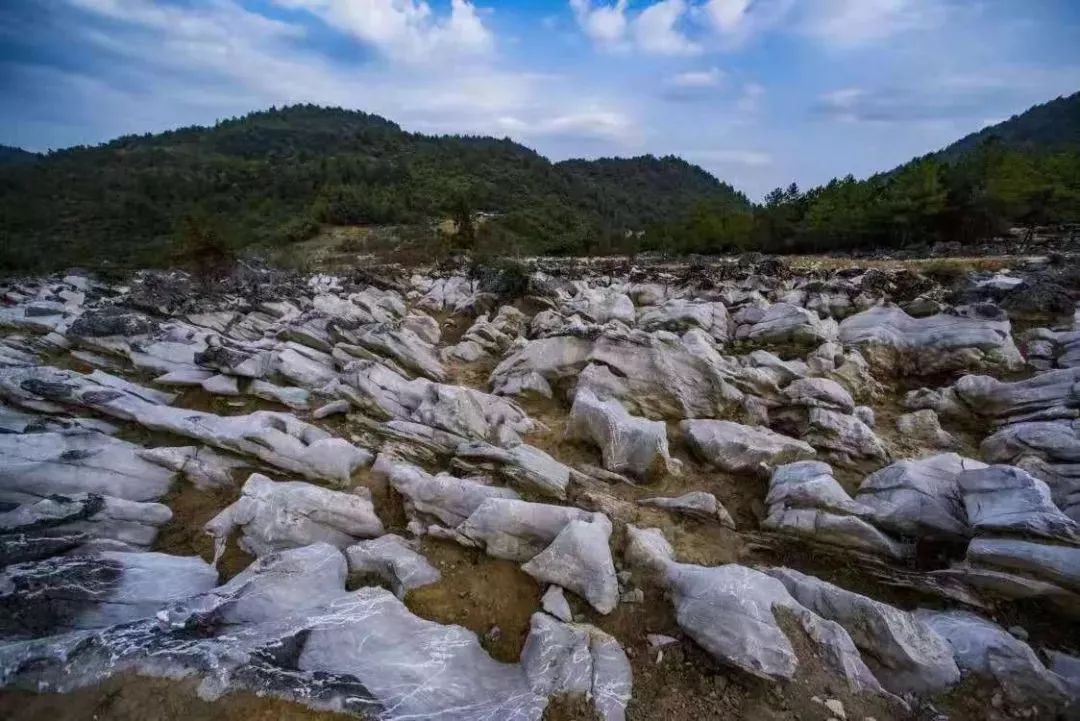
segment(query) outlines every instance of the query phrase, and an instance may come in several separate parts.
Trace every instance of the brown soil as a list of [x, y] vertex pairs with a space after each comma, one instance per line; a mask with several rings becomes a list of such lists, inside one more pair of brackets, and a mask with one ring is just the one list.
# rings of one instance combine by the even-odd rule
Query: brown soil
[[120, 675], [95, 686], [65, 694], [38, 694], [21, 691], [0, 691], [0, 717], [8, 721], [303, 721], [334, 721], [357, 717], [317, 711], [293, 702], [241, 692], [228, 694], [213, 702], [202, 701], [195, 693], [197, 682], [193, 680], [176, 680]]
[[[415, 615], [442, 623], [461, 625], [475, 632], [480, 638], [482, 644], [494, 658], [508, 662], [517, 662], [528, 632], [530, 616], [539, 609], [541, 589], [534, 579], [526, 574], [513, 562], [490, 558], [479, 550], [464, 548], [450, 541], [424, 538], [421, 551], [443, 574], [440, 582], [413, 590], [406, 596], [405, 603]], [[491, 632], [497, 626], [498, 633]]]

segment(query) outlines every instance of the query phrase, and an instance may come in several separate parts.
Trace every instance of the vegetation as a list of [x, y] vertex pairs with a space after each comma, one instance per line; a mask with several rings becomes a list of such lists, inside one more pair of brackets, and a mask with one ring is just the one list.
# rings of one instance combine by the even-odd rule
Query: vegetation
[[[701, 169], [675, 157], [552, 162], [509, 139], [413, 134], [382, 118], [360, 112], [304, 105], [258, 112], [209, 127], [190, 127], [155, 135], [127, 136], [97, 147], [77, 147], [41, 156], [3, 147], [0, 153], [0, 268], [37, 269], [78, 263], [132, 267], [170, 262], [180, 253], [190, 265], [211, 251], [231, 254], [253, 246], [285, 250], [317, 234], [324, 225], [394, 226], [425, 242], [480, 255], [634, 253], [651, 250], [672, 253], [716, 253], [751, 249], [772, 252], [812, 252], [950, 241], [976, 242], [1011, 227], [1080, 221], [1080, 98], [1079, 94], [1048, 103], [894, 170], [861, 181], [849, 176], [806, 191], [794, 185], [774, 190], [758, 205]], [[451, 238], [436, 230], [444, 224], [454, 228]]]

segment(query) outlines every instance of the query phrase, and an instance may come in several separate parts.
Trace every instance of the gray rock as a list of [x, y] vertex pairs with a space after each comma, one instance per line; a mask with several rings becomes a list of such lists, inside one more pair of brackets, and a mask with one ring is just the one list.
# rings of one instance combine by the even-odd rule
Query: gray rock
[[566, 433], [568, 438], [588, 440], [600, 447], [605, 469], [618, 473], [625, 473], [638, 478], [652, 479], [670, 472], [675, 467], [669, 453], [665, 423], [658, 421], [652, 421], [630, 415], [617, 400], [601, 401], [590, 390], [582, 389], [576, 393], [568, 421]]
[[926, 624], [911, 614], [788, 568], [775, 568], [767, 571], [769, 575], [779, 580], [799, 603], [823, 617], [841, 625], [872, 665], [885, 687], [897, 694], [914, 693], [920, 695], [936, 694], [959, 682], [960, 674], [948, 643]]
[[276, 482], [258, 473], [253, 473], [244, 484], [241, 497], [208, 522], [204, 529], [216, 539], [218, 557], [234, 529], [240, 529], [243, 534], [239, 542], [241, 548], [255, 556], [323, 541], [339, 548], [347, 547], [357, 538], [368, 538], [383, 535], [383, 525], [375, 512], [368, 493], [364, 495], [334, 491], [303, 482]]
[[138, 450], [139, 457], [173, 471], [180, 473], [198, 488], [203, 489], [230, 486], [234, 484], [233, 474], [236, 469], [249, 465], [242, 460], [235, 457], [219, 453], [210, 448], [197, 446], [185, 446], [181, 447], [166, 447]]
[[171, 510], [162, 504], [138, 502], [95, 494], [82, 493], [69, 496], [52, 495], [32, 503], [21, 505], [9, 511], [0, 512], [0, 565], [44, 558], [94, 540], [105, 539], [122, 543], [133, 550], [149, 548], [158, 534], [158, 529], [172, 518]]
[[573, 617], [572, 612], [561, 587], [557, 585], [551, 585], [541, 598], [541, 607], [548, 613], [558, 619], [565, 622], [573, 622]]
[[727, 510], [716, 498], [713, 494], [702, 491], [695, 491], [676, 497], [658, 497], [642, 499], [638, 502], [642, 505], [663, 508], [705, 520], [718, 520], [723, 526], [735, 530], [735, 524]]
[[489, 498], [519, 499], [518, 494], [511, 489], [490, 486], [472, 479], [461, 479], [445, 474], [433, 476], [414, 465], [398, 461], [385, 454], [381, 454], [372, 468], [373, 475], [379, 479], [384, 479], [405, 498], [407, 512], [434, 518], [447, 527], [454, 528], [461, 524]]
[[456, 455], [463, 459], [496, 463], [498, 472], [511, 483], [553, 498], [565, 499], [570, 480], [570, 469], [543, 451], [530, 445], [522, 443], [505, 448], [501, 448], [482, 442], [472, 442], [459, 445], [455, 450]]
[[806, 443], [759, 426], [748, 426], [724, 420], [687, 420], [679, 424], [693, 452], [703, 460], [722, 470], [735, 473], [762, 473], [778, 465], [809, 458], [815, 455], [814, 449]]
[[777, 620], [777, 613], [790, 614], [803, 629], [829, 667], [842, 676], [853, 691], [884, 692], [874, 675], [863, 662], [850, 636], [839, 624], [822, 619], [798, 603], [779, 581], [759, 571], [735, 564], [707, 567], [674, 562], [672, 548], [657, 529], [639, 529], [629, 525], [626, 561], [658, 575], [670, 592], [679, 626], [695, 641], [719, 661], [766, 679], [792, 679], [799, 664], [794, 649]]
[[404, 598], [406, 593], [412, 589], [439, 582], [441, 574], [425, 557], [412, 548], [404, 538], [393, 534], [388, 534], [372, 540], [359, 542], [348, 547], [345, 551], [350, 573], [370, 573], [378, 575], [392, 585], [391, 589], [398, 598]]
[[18, 434], [0, 434], [0, 501], [18, 503], [31, 502], [54, 495], [70, 496], [84, 492], [133, 501], [154, 501], [166, 494], [176, 477], [174, 472], [142, 459], [139, 454], [140, 448], [133, 444], [94, 432], [74, 431]]
[[632, 675], [630, 664], [617, 640], [592, 625], [561, 623], [542, 613], [535, 613], [531, 619], [530, 632], [522, 652], [521, 665], [533, 691], [544, 696], [563, 694], [581, 694], [590, 700], [602, 721], [624, 721], [626, 706], [631, 697]]
[[456, 530], [458, 535], [485, 549], [492, 556], [521, 562], [528, 561], [549, 546], [569, 523], [576, 520], [591, 524], [597, 516], [603, 518], [602, 514], [596, 514], [573, 507], [551, 505], [504, 498], [486, 498]]
[[850, 394], [837, 382], [827, 378], [803, 378], [792, 381], [783, 391], [789, 405], [824, 408], [851, 414], [856, 406]]
[[1061, 512], [1052, 502], [1049, 489], [1044, 482], [1013, 466], [995, 465], [963, 472], [957, 478], [969, 525], [979, 534], [1001, 533], [1031, 535], [1067, 541], [1080, 541], [1080, 530], [1077, 523]]
[[6, 639], [46, 636], [76, 629], [88, 629], [123, 623], [150, 616], [167, 603], [207, 591], [217, 583], [217, 572], [200, 558], [172, 556], [160, 553], [100, 551], [83, 554], [61, 556], [29, 563], [11, 565], [0, 572], [0, 637]]
[[729, 339], [732, 329], [732, 324], [726, 307], [723, 303], [673, 298], [652, 307], [640, 309], [637, 319], [637, 327], [647, 331], [665, 330], [678, 333], [697, 327], [719, 341], [723, 341]]
[[1018, 573], [1048, 582], [1075, 592], [1080, 592], [1080, 547], [1055, 545], [1022, 540], [991, 538], [977, 538], [970, 543], [967, 550], [967, 562], [975, 566], [990, 567]]
[[836, 340], [838, 328], [835, 320], [829, 319], [822, 320], [817, 314], [800, 307], [781, 302], [769, 306], [759, 320], [750, 327], [746, 337], [753, 342], [776, 344], [792, 344], [810, 346], [815, 346], [821, 343]]
[[861, 485], [854, 501], [870, 508], [870, 519], [877, 525], [892, 532], [909, 536], [937, 538], [966, 538], [970, 533], [957, 480], [958, 475], [967, 470], [985, 468], [985, 464], [953, 453], [947, 453], [916, 460], [898, 461], [868, 476]]
[[896, 423], [897, 429], [905, 440], [936, 448], [954, 448], [959, 444], [951, 434], [942, 429], [936, 412], [929, 408], [898, 416]]
[[916, 612], [916, 617], [933, 629], [951, 645], [955, 660], [962, 671], [993, 680], [1001, 687], [1010, 703], [1026, 708], [1033, 706], [1045, 709], [1062, 710], [1070, 700], [1067, 688], [1059, 677], [1044, 666], [1028, 644], [1014, 637], [993, 622], [966, 611], [933, 611], [921, 609]]
[[1011, 326], [1004, 312], [992, 306], [981, 305], [958, 308], [956, 314], [942, 314], [915, 319], [896, 306], [878, 306], [845, 319], [839, 326], [839, 339], [844, 345], [858, 345], [871, 364], [891, 371], [912, 375], [926, 375], [969, 368], [986, 367], [1016, 370], [1023, 366], [1023, 360], [1011, 337]]
[[595, 514], [590, 521], [574, 520], [567, 523], [550, 545], [522, 566], [522, 570], [540, 581], [557, 585], [572, 591], [583, 597], [598, 611], [603, 614], [610, 613], [618, 603], [618, 585], [609, 545], [612, 525], [605, 515]]
[[316, 419], [323, 419], [335, 415], [342, 415], [348, 413], [350, 408], [349, 402], [345, 400], [337, 400], [323, 405], [313, 411], [312, 417]]

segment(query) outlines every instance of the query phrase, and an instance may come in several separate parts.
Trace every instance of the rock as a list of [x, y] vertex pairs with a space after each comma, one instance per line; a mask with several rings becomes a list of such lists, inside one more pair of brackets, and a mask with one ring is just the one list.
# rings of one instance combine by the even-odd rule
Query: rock
[[1070, 699], [1065, 685], [1059, 677], [1046, 668], [1027, 644], [1009, 634], [992, 622], [966, 611], [934, 611], [920, 609], [915, 616], [949, 642], [956, 661], [962, 671], [993, 680], [1001, 687], [1010, 703], [1018, 707], [1037, 707], [1054, 711], [1063, 709]]
[[447, 527], [457, 528], [468, 518], [489, 498], [519, 499], [518, 494], [511, 489], [490, 486], [470, 479], [461, 479], [445, 474], [432, 476], [416, 466], [398, 461], [387, 455], [381, 454], [372, 468], [373, 475], [379, 479], [385, 479], [399, 493], [404, 497], [407, 512], [434, 518]]
[[789, 593], [802, 605], [825, 618], [841, 625], [876, 670], [885, 687], [896, 694], [934, 695], [959, 682], [960, 674], [948, 643], [929, 626], [916, 616], [791, 569], [775, 568], [766, 572], [783, 583]]
[[896, 306], [877, 306], [845, 319], [839, 326], [839, 341], [846, 345], [858, 345], [873, 365], [890, 371], [911, 375], [924, 375], [980, 367], [1016, 370], [1023, 366], [1023, 360], [1011, 337], [1011, 326], [1005, 313], [988, 303], [958, 308], [956, 314], [941, 314], [915, 319]]
[[577, 508], [536, 503], [506, 498], [486, 498], [456, 530], [459, 535], [485, 549], [490, 556], [523, 562], [527, 561], [548, 547], [571, 521], [579, 520], [588, 523], [594, 521], [594, 514]]
[[801, 406], [809, 408], [824, 408], [850, 414], [854, 411], [855, 404], [850, 394], [838, 382], [825, 378], [801, 378], [790, 383], [783, 391], [788, 404]]
[[458, 343], [443, 350], [443, 356], [466, 362], [475, 362], [481, 358], [493, 355], [502, 355], [513, 343], [518, 338], [523, 337], [527, 322], [527, 317], [513, 306], [502, 306], [493, 318], [486, 314], [477, 318]]
[[431, 382], [425, 379], [408, 379], [388, 368], [372, 361], [358, 361], [350, 366], [350, 371], [343, 376], [344, 382], [335, 388], [338, 393], [376, 419], [398, 419], [421, 424], [456, 434], [468, 440], [479, 440], [493, 443], [520, 442], [519, 434], [532, 430], [533, 422], [518, 405], [506, 399], [464, 387]]
[[133, 421], [151, 430], [165, 431], [192, 438], [216, 447], [255, 457], [271, 465], [315, 479], [347, 481], [354, 470], [371, 462], [371, 454], [289, 414], [261, 411], [246, 415], [225, 417], [204, 412], [172, 407], [150, 400], [131, 389], [99, 384], [92, 376], [40, 367], [31, 369], [18, 368], [0, 372], [0, 395], [27, 407], [46, 402], [86, 407], [116, 418]]
[[648, 498], [638, 501], [642, 505], [663, 508], [706, 520], [718, 520], [722, 526], [735, 530], [735, 524], [727, 510], [716, 498], [713, 494], [702, 491], [694, 491], [675, 498], [661, 497]]
[[618, 401], [600, 401], [590, 390], [582, 389], [576, 394], [568, 421], [566, 433], [568, 438], [588, 440], [600, 447], [604, 468], [617, 473], [626, 473], [637, 478], [652, 479], [670, 472], [675, 467], [669, 452], [665, 424], [659, 421], [652, 421], [630, 415]]
[[569, 604], [564, 596], [562, 588], [556, 585], [551, 585], [544, 594], [541, 599], [542, 608], [548, 613], [560, 620], [565, 622], [569, 622], [573, 621], [573, 616]]
[[1076, 542], [1080, 542], [1080, 530], [1077, 523], [1062, 513], [1052, 502], [1049, 489], [1045, 483], [1015, 466], [995, 465], [960, 473], [957, 478], [966, 513], [968, 523], [977, 534], [999, 533], [1024, 535]]
[[155, 501], [168, 493], [176, 473], [142, 459], [139, 446], [95, 432], [72, 431], [17, 434], [0, 434], [0, 501], [15, 503], [33, 502], [53, 495], [70, 496], [85, 492], [132, 501]]
[[241, 548], [255, 556], [323, 541], [339, 548], [345, 548], [357, 538], [368, 538], [383, 535], [383, 525], [374, 510], [369, 495], [334, 491], [303, 482], [276, 482], [258, 473], [253, 473], [244, 484], [241, 497], [208, 522], [204, 529], [216, 539], [218, 558], [233, 530], [239, 528], [243, 534], [239, 542]]
[[335, 415], [342, 415], [348, 413], [350, 408], [349, 402], [345, 400], [337, 400], [323, 405], [313, 411], [312, 417], [316, 419], [323, 419]]
[[646, 331], [664, 330], [678, 333], [694, 328], [701, 329], [720, 342], [729, 339], [732, 329], [731, 321], [726, 306], [719, 302], [706, 302], [676, 298], [672, 298], [652, 307], [640, 309], [637, 319], [637, 326]]
[[491, 462], [498, 464], [500, 473], [511, 483], [557, 499], [565, 499], [570, 480], [570, 469], [543, 451], [530, 445], [522, 443], [506, 448], [499, 448], [483, 442], [474, 442], [460, 444], [455, 450], [456, 455], [463, 459]]
[[839, 464], [851, 466], [867, 462], [875, 464], [889, 460], [889, 455], [882, 442], [868, 425], [856, 416], [824, 408], [810, 407], [804, 419], [800, 413], [796, 415], [795, 427], [800, 438], [813, 447], [821, 450]]
[[0, 572], [0, 638], [8, 640], [29, 637], [42, 637], [77, 629], [89, 629], [124, 623], [152, 615], [166, 603], [207, 591], [215, 585], [218, 574], [200, 558], [145, 552], [98, 551], [56, 557], [29, 563], [11, 565]]
[[952, 435], [942, 429], [936, 412], [932, 409], [925, 409], [899, 416], [896, 422], [897, 429], [905, 440], [935, 448], [954, 448], [959, 444]]
[[822, 320], [814, 313], [803, 308], [782, 302], [769, 306], [759, 320], [751, 326], [746, 336], [749, 341], [779, 345], [787, 344], [809, 346], [815, 346], [821, 343], [837, 340], [837, 322], [831, 319]]
[[1080, 547], [1053, 545], [1029, 541], [998, 538], [977, 538], [970, 543], [967, 550], [967, 562], [974, 566], [1001, 569], [1008, 572], [1019, 573], [1076, 592], [1080, 592]]
[[138, 451], [139, 457], [173, 471], [179, 472], [198, 488], [202, 489], [233, 486], [233, 474], [235, 470], [246, 465], [241, 459], [219, 453], [210, 448], [194, 446], [162, 447]]
[[392, 585], [391, 589], [397, 597], [403, 599], [408, 591], [437, 582], [441, 579], [441, 573], [427, 561], [425, 557], [413, 549], [404, 538], [393, 534], [388, 534], [375, 539], [354, 544], [345, 549], [349, 570], [353, 573], [367, 573], [376, 574]]
[[748, 426], [724, 420], [687, 420], [679, 424], [693, 452], [703, 460], [724, 471], [735, 473], [762, 473], [775, 466], [812, 457], [816, 454], [814, 449], [806, 443], [759, 426]]
[[591, 701], [601, 721], [624, 721], [626, 706], [631, 696], [632, 671], [625, 653], [615, 638], [590, 625], [561, 623], [542, 613], [536, 613], [531, 617], [530, 632], [522, 651], [521, 665], [533, 691], [545, 696], [560, 694], [581, 694]]
[[990, 462], [1011, 464], [1024, 469], [1049, 485], [1053, 501], [1070, 518], [1080, 521], [1080, 421], [1058, 422], [1029, 422], [1012, 424], [985, 439], [981, 446], [981, 455]]
[[851, 639], [841, 626], [820, 618], [797, 602], [779, 581], [759, 571], [735, 564], [707, 567], [674, 562], [672, 548], [657, 529], [639, 529], [629, 525], [626, 561], [659, 575], [661, 582], [670, 592], [679, 626], [696, 642], [719, 661], [765, 679], [791, 679], [795, 674], [798, 663], [794, 650], [777, 619], [777, 613], [789, 614], [802, 628], [830, 668], [841, 675], [852, 690], [884, 693], [871, 671], [865, 666]]
[[557, 585], [572, 591], [583, 597], [600, 613], [606, 614], [614, 610], [618, 600], [618, 586], [609, 546], [611, 531], [610, 521], [601, 514], [596, 514], [590, 521], [574, 520], [567, 523], [550, 545], [522, 566], [522, 570], [540, 581]]
[[876, 525], [895, 533], [909, 536], [935, 538], [966, 538], [970, 532], [965, 513], [957, 478], [964, 471], [985, 468], [985, 464], [953, 453], [947, 453], [916, 460], [898, 461], [866, 477], [860, 487], [854, 500], [870, 509], [870, 519]]
[[146, 503], [87, 493], [69, 495], [53, 495], [0, 513], [0, 565], [38, 560], [70, 550], [92, 541], [106, 539], [132, 550], [147, 550], [156, 538], [159, 528], [170, 520], [173, 514], [168, 507], [157, 503]]

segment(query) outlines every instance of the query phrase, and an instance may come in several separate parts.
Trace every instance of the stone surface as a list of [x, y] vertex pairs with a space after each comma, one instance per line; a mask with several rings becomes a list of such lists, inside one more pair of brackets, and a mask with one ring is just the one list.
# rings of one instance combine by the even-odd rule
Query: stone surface
[[368, 538], [383, 535], [383, 525], [374, 510], [369, 494], [338, 492], [298, 481], [276, 482], [258, 473], [253, 473], [244, 484], [241, 497], [208, 522], [204, 530], [215, 538], [218, 557], [234, 529], [241, 530], [240, 547], [255, 556], [320, 542], [344, 548], [358, 538]]
[[814, 449], [806, 443], [758, 426], [748, 426], [724, 420], [687, 420], [679, 424], [693, 452], [703, 460], [720, 469], [728, 472], [757, 474], [766, 473], [775, 466], [812, 457], [816, 454]]
[[604, 468], [617, 473], [625, 473], [636, 478], [653, 479], [670, 472], [674, 466], [669, 451], [665, 424], [659, 421], [652, 421], [630, 415], [618, 401], [601, 401], [590, 390], [584, 389], [577, 392], [569, 416], [566, 433], [568, 438], [586, 440], [600, 447]]
[[392, 590], [398, 598], [404, 598], [408, 591], [437, 582], [441, 579], [441, 573], [433, 566], [402, 537], [391, 533], [378, 538], [353, 544], [344, 550], [350, 573], [376, 574], [390, 584]]
[[934, 538], [965, 538], [970, 534], [957, 477], [964, 471], [984, 468], [986, 464], [950, 452], [917, 460], [898, 461], [868, 476], [860, 486], [854, 501], [870, 509], [869, 519], [882, 528], [901, 535]]
[[735, 524], [727, 510], [716, 498], [713, 494], [702, 491], [694, 491], [677, 497], [656, 497], [643, 499], [638, 502], [642, 505], [651, 506], [670, 510], [690, 516], [706, 520], [718, 520], [722, 526], [735, 530]]

